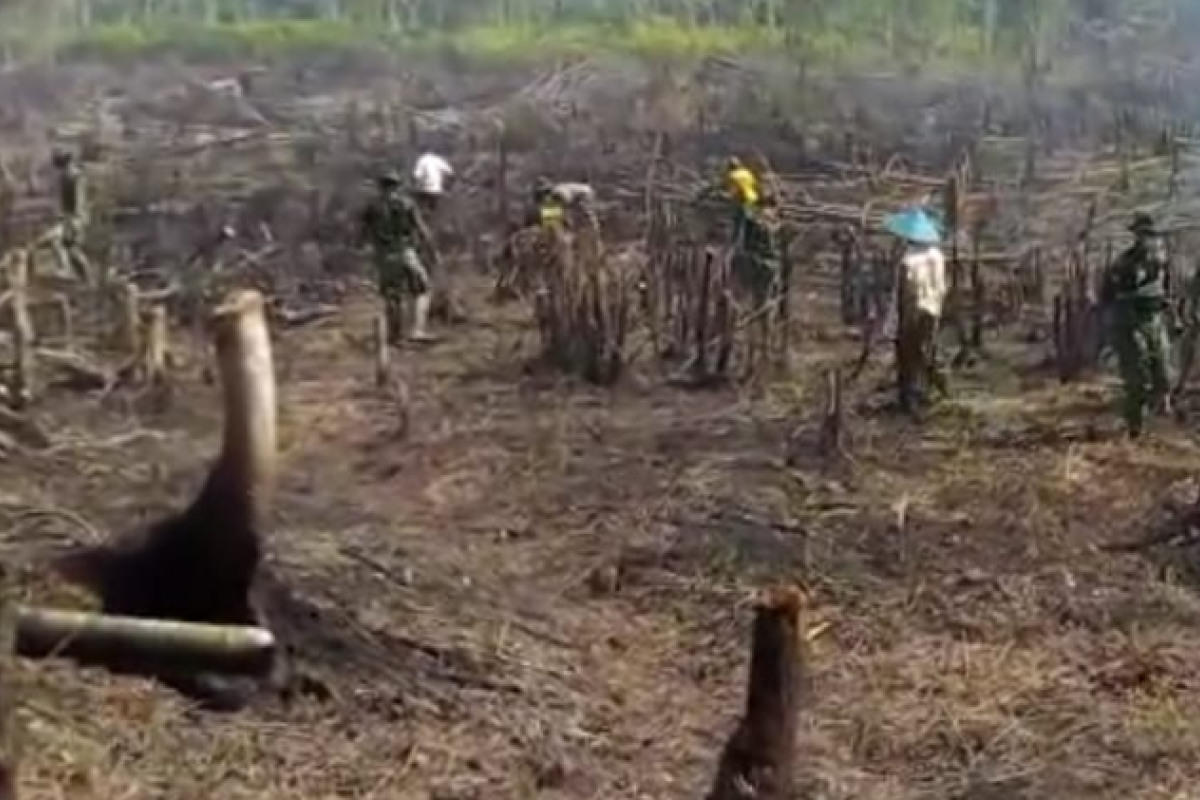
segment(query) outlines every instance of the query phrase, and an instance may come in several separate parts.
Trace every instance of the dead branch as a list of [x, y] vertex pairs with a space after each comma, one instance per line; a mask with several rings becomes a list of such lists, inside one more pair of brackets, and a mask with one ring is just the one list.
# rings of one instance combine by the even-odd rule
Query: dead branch
[[722, 752], [709, 800], [791, 800], [793, 787], [797, 720], [806, 681], [806, 641], [800, 629], [804, 595], [798, 588], [786, 587], [767, 592], [757, 603], [745, 709], [741, 721]]
[[114, 381], [114, 375], [107, 369], [90, 361], [79, 353], [39, 347], [36, 351], [38, 361], [48, 372], [52, 370], [58, 374], [53, 381], [54, 385], [82, 392], [101, 391], [108, 389]]

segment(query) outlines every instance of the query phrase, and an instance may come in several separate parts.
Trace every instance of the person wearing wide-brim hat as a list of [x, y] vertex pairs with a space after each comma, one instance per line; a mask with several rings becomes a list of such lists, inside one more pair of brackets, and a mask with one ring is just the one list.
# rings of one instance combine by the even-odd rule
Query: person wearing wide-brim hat
[[939, 224], [922, 208], [909, 208], [887, 218], [884, 222], [885, 229], [905, 242], [906, 248], [901, 260], [896, 289], [897, 328], [896, 345], [897, 387], [901, 406], [910, 411], [919, 399], [928, 399], [931, 388], [944, 396], [947, 391], [946, 380], [938, 365], [936, 343], [948, 288], [945, 261], [939, 245], [941, 234]]
[[1161, 231], [1148, 214], [1138, 213], [1132, 220], [1130, 230], [1135, 236], [1134, 242], [1122, 252], [1106, 272], [1101, 291], [1101, 303], [1110, 316], [1110, 337], [1117, 355], [1124, 392], [1122, 411], [1130, 435], [1136, 437], [1142, 434], [1147, 412], [1170, 411], [1169, 345], [1166, 327], [1168, 265]]

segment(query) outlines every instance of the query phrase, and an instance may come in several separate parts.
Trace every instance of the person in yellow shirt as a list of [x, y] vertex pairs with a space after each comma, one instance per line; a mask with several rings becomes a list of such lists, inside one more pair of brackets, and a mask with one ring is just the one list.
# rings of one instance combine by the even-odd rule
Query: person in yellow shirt
[[727, 161], [726, 179], [727, 189], [732, 200], [739, 205], [746, 209], [752, 209], [758, 205], [760, 198], [760, 191], [757, 177], [736, 157], [732, 157]]
[[742, 246], [748, 223], [757, 212], [762, 199], [762, 195], [757, 176], [736, 157], [729, 157], [725, 177], [726, 191], [732, 205], [733, 239], [735, 246]]

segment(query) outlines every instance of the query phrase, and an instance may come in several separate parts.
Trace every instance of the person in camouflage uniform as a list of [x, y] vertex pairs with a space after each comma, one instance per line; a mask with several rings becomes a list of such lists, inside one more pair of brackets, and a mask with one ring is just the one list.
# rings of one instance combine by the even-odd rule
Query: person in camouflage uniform
[[1170, 385], [1168, 364], [1169, 344], [1166, 329], [1168, 263], [1161, 234], [1147, 214], [1138, 214], [1129, 228], [1135, 237], [1134, 243], [1122, 253], [1106, 273], [1100, 298], [1111, 319], [1111, 340], [1117, 355], [1120, 373], [1124, 388], [1123, 413], [1130, 435], [1136, 437], [1142, 435], [1146, 412], [1168, 411]]
[[47, 240], [54, 254], [61, 274], [65, 276], [71, 275], [80, 280], [89, 281], [91, 276], [90, 264], [83, 250], [83, 243], [88, 215], [88, 211], [84, 177], [72, 154], [65, 150], [56, 150], [52, 156], [52, 163], [57, 173], [57, 192], [60, 218], [58, 224], [47, 234]]
[[403, 191], [400, 178], [394, 173], [386, 173], [378, 178], [379, 195], [365, 210], [362, 222], [362, 235], [373, 248], [380, 294], [383, 300], [389, 340], [394, 344], [401, 338], [402, 322], [405, 302], [409, 296], [413, 296], [413, 321], [409, 339], [425, 343], [433, 340], [427, 329], [431, 300], [431, 285], [429, 275], [419, 256], [419, 249], [430, 250], [432, 239], [414, 200]]

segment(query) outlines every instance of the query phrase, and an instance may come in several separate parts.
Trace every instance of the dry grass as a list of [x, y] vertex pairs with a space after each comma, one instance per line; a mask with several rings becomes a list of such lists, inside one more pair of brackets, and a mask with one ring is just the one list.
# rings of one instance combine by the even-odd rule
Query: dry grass
[[[371, 389], [371, 358], [318, 331], [281, 334], [279, 347], [295, 357], [296, 373], [283, 387], [286, 483], [272, 547], [279, 572], [319, 614], [304, 645], [306, 666], [332, 693], [228, 717], [199, 715], [153, 685], [55, 665], [28, 665], [30, 750], [25, 780], [29, 797], [343, 797], [694, 796], [708, 784], [718, 748], [739, 710], [750, 589], [769, 577], [799, 578], [812, 588], [829, 631], [816, 641], [818, 702], [806, 724], [801, 762], [805, 784], [832, 798], [1179, 796], [1195, 779], [1196, 729], [1190, 663], [1200, 651], [1200, 605], [1187, 586], [1165, 580], [1142, 557], [1100, 554], [1099, 545], [1131, 535], [1164, 490], [1200, 471], [1200, 448], [1172, 437], [1131, 446], [1109, 435], [1106, 400], [1092, 385], [991, 400], [967, 390], [923, 428], [887, 416], [858, 414], [853, 464], [831, 475], [814, 459], [784, 470], [777, 438], [791, 391], [754, 401], [731, 394], [609, 396], [493, 377], [486, 337], [517, 337], [522, 323], [512, 321], [444, 343], [414, 373], [413, 439], [401, 447], [375, 439], [388, 415]], [[9, 552], [29, 552], [137, 524], [146, 509], [182, 502], [205, 466], [196, 457], [216, 431], [205, 390], [189, 391], [170, 417], [131, 423], [124, 410], [71, 403], [49, 418], [62, 443], [3, 466]], [[1098, 431], [1094, 441], [1043, 441], [1055, 424], [1067, 430], [1091, 416]], [[342, 324], [366, 331], [371, 314], [365, 309]], [[63, 506], [73, 513], [33, 516], [32, 509]], [[73, 600], [42, 581], [30, 590]]]

